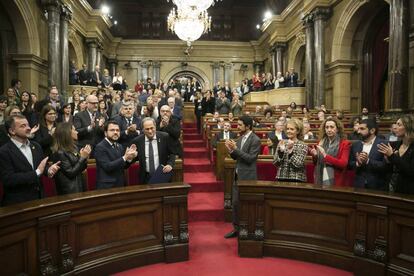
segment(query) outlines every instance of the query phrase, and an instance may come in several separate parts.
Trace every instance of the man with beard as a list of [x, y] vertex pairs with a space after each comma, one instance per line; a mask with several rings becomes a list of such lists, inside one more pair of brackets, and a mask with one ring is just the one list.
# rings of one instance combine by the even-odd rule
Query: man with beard
[[180, 141], [181, 132], [181, 128], [180, 121], [172, 115], [171, 108], [167, 105], [163, 105], [160, 110], [160, 115], [157, 121], [157, 130], [160, 131], [165, 132], [169, 134], [170, 138], [171, 145], [174, 152], [177, 155], [181, 158], [183, 157], [183, 152], [182, 147]]
[[225, 238], [233, 238], [238, 236], [239, 220], [238, 212], [239, 198], [239, 192], [237, 184], [238, 180], [257, 180], [257, 171], [256, 166], [257, 158], [260, 152], [261, 146], [260, 138], [252, 132], [253, 124], [253, 120], [251, 117], [244, 115], [239, 118], [238, 123], [238, 127], [241, 136], [237, 141], [231, 140], [226, 140], [225, 144], [228, 151], [233, 159], [236, 160], [235, 180], [233, 184], [232, 191], [233, 224], [234, 229], [225, 235]]
[[385, 141], [376, 136], [378, 127], [373, 119], [365, 119], [360, 122], [358, 132], [362, 139], [363, 140], [353, 143], [351, 150], [349, 162], [349, 167], [355, 170], [356, 173], [354, 183], [354, 187], [370, 189], [383, 190], [386, 188], [386, 178], [384, 174], [386, 165], [383, 154], [378, 151], [377, 145], [381, 143], [386, 143]]
[[113, 121], [108, 121], [104, 127], [105, 138], [95, 147], [96, 157], [97, 174], [96, 187], [98, 189], [102, 189], [125, 186], [124, 170], [130, 166], [132, 161], [137, 155], [136, 145], [132, 145], [124, 151], [123, 146], [117, 142], [120, 136], [120, 128], [117, 122]]
[[2, 205], [4, 206], [8, 205], [32, 200], [41, 198], [43, 193], [43, 187], [40, 176], [46, 173], [49, 177], [53, 177], [59, 169], [60, 161], [50, 166], [47, 166], [48, 157], [43, 159], [43, 152], [41, 146], [35, 142], [29, 142], [28, 138], [31, 133], [31, 129], [27, 120], [23, 115], [14, 115], [6, 120], [5, 125], [7, 132], [10, 136], [10, 140], [0, 148], [0, 163], [1, 179], [4, 189], [4, 193]]

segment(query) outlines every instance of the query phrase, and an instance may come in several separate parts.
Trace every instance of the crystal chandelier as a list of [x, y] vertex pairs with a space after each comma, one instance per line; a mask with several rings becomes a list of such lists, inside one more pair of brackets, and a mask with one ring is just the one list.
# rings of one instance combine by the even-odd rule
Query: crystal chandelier
[[200, 38], [202, 34], [207, 33], [211, 28], [211, 18], [205, 10], [201, 11], [194, 9], [184, 9], [178, 8], [177, 11], [174, 7], [168, 17], [167, 22], [168, 26], [168, 30], [170, 30], [178, 36], [181, 40], [186, 41], [188, 46], [191, 46], [191, 42], [192, 42]]
[[[215, 2], [222, 1], [220, 0], [171, 0], [177, 7], [179, 9], [188, 9], [188, 8], [193, 10], [204, 11], [208, 9], [212, 4], [213, 6]], [[169, 2], [170, 2], [170, 0], [166, 0]]]

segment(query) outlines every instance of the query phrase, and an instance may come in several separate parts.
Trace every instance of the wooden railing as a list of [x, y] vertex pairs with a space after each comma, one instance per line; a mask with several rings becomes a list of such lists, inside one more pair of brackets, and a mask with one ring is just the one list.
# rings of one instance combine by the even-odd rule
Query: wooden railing
[[187, 196], [190, 186], [182, 182], [156, 185], [141, 185], [53, 197], [6, 207], [0, 209], [0, 269], [2, 275], [52, 275], [73, 274], [104, 275], [134, 267], [161, 262], [174, 262], [188, 260]]
[[354, 272], [357, 275], [414, 275], [414, 196], [407, 196], [346, 188], [328, 188], [316, 186], [311, 184], [266, 182], [262, 181], [241, 181], [238, 183], [240, 194], [240, 228], [238, 242], [238, 254], [243, 257], [256, 257], [269, 256], [296, 259], [323, 264]]

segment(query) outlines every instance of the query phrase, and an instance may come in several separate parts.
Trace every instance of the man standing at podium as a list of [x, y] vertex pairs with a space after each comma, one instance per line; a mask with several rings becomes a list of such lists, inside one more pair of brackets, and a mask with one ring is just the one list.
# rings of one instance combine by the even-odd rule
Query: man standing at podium
[[239, 204], [239, 192], [237, 184], [237, 180], [256, 180], [257, 178], [256, 164], [257, 158], [260, 152], [261, 144], [259, 137], [252, 132], [253, 120], [250, 116], [241, 116], [238, 121], [238, 127], [241, 136], [236, 142], [233, 140], [227, 140], [225, 144], [232, 158], [237, 161], [236, 165], [235, 180], [233, 184], [232, 191], [233, 224], [234, 229], [225, 235], [225, 238], [232, 238], [238, 236], [239, 216], [238, 212]]

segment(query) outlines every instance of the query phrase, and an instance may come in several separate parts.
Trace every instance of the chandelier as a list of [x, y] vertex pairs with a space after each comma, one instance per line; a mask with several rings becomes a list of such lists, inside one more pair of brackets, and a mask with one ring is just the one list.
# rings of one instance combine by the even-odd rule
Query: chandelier
[[[215, 2], [222, 1], [220, 0], [171, 0], [177, 7], [179, 9], [188, 9], [188, 8], [193, 10], [204, 11], [208, 9], [212, 4], [213, 6]], [[170, 2], [170, 0], [166, 0], [169, 2]]]
[[[178, 8], [177, 11], [174, 7], [168, 17], [167, 22], [168, 26], [168, 30], [170, 30], [178, 36], [181, 40], [186, 41], [188, 46], [191, 46], [191, 42], [192, 42], [198, 39], [205, 33], [211, 30], [211, 18], [208, 14], [206, 10], [201, 11], [194, 8]], [[190, 2], [194, 1], [188, 0]]]

